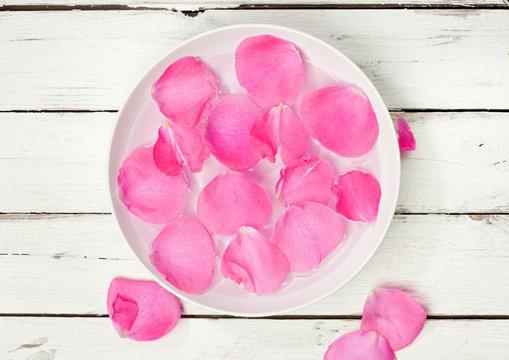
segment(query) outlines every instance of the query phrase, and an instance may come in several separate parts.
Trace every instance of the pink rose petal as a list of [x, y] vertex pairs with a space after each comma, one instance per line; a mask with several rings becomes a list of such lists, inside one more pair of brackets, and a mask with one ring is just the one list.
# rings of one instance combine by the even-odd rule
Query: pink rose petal
[[343, 157], [357, 157], [365, 154], [373, 148], [378, 136], [379, 129], [376, 115], [367, 96], [357, 89], [353, 87], [332, 86], [316, 90], [307, 94], [302, 98], [299, 109], [302, 123], [312, 137], [319, 141], [323, 146]]
[[357, 331], [352, 333], [342, 336], [333, 342], [329, 347], [324, 356], [324, 360], [394, 360], [396, 359], [387, 341], [379, 334], [375, 331]]
[[277, 107], [280, 103], [291, 105], [297, 98], [302, 87], [304, 76], [304, 66], [299, 52], [292, 42], [269, 35], [261, 35], [245, 38], [238, 46], [235, 53], [235, 67], [238, 80], [241, 85], [259, 106], [266, 108]]
[[215, 249], [213, 241], [210, 235], [203, 225], [196, 219], [184, 217], [173, 221], [166, 226], [153, 241], [151, 245], [151, 261], [155, 268], [163, 275], [168, 282], [180, 290], [192, 294], [200, 294], [206, 291], [210, 286], [213, 280], [215, 265]]
[[158, 138], [153, 147], [153, 155], [156, 166], [166, 175], [173, 176], [180, 174], [182, 170], [182, 160], [178, 150], [175, 145], [170, 133], [169, 124], [164, 124], [158, 128]]
[[308, 145], [308, 136], [302, 124], [291, 108], [285, 105], [281, 105], [267, 111], [262, 119], [254, 124], [250, 136], [250, 141], [253, 148], [259, 153], [261, 158], [267, 157], [270, 162], [275, 162], [275, 157], [279, 147], [281, 150], [281, 157], [284, 163], [294, 159], [299, 159], [307, 153]]
[[252, 147], [259, 155], [260, 158], [267, 158], [270, 162], [274, 163], [278, 149], [279, 135], [279, 117], [280, 113], [278, 108], [272, 108], [264, 114], [264, 116], [253, 125], [249, 136], [249, 140]]
[[364, 222], [373, 222], [377, 219], [378, 210], [381, 194], [381, 190], [380, 185], [376, 178], [369, 174], [355, 170], [339, 177], [336, 187], [338, 199], [336, 206], [336, 211], [350, 220]]
[[385, 337], [393, 350], [397, 351], [411, 344], [420, 333], [426, 320], [427, 315], [418, 302], [410, 296], [396, 289], [378, 289], [375, 293], [368, 298], [364, 306], [362, 321], [361, 326], [361, 330], [366, 331], [375, 330]]
[[282, 106], [280, 115], [279, 136], [279, 145], [281, 153], [280, 154], [282, 160], [285, 164], [292, 160], [301, 158], [307, 153], [308, 147], [308, 136], [306, 131], [300, 120], [288, 106]]
[[292, 272], [306, 272], [311, 270], [318, 266], [327, 255], [339, 245], [343, 238], [345, 229], [343, 222], [339, 216], [329, 208], [321, 204], [309, 202], [305, 202], [298, 207], [292, 207], [277, 221], [271, 241], [277, 245], [285, 254], [290, 262]]
[[108, 291], [107, 302], [107, 309], [114, 327], [122, 337], [128, 337], [134, 340], [141, 341], [149, 341], [158, 339], [167, 334], [173, 329], [179, 320], [181, 315], [181, 308], [178, 298], [153, 281], [142, 281], [114, 278], [111, 283]]
[[264, 295], [271, 294], [279, 290], [289, 273], [290, 269], [290, 265], [284, 253], [275, 245], [268, 240], [256, 230], [252, 228], [244, 227], [240, 229], [235, 238], [228, 246], [223, 255], [221, 267], [221, 272], [224, 277], [232, 279], [236, 283], [243, 284], [246, 289], [259, 295]]
[[327, 161], [321, 160], [313, 156], [308, 156], [303, 159], [290, 161], [281, 172], [281, 176], [276, 187], [277, 198], [286, 206], [291, 205], [298, 205], [303, 202], [310, 201], [327, 205], [333, 194], [331, 189], [334, 184], [334, 172], [332, 167]]
[[249, 140], [249, 136], [252, 128], [255, 123], [263, 118], [263, 111], [245, 95], [241, 94], [234, 94], [221, 98], [212, 110], [208, 119], [205, 136], [212, 154], [222, 163], [232, 170], [239, 171], [246, 171], [255, 165], [261, 158], [258, 153], [254, 150]]
[[272, 210], [271, 199], [265, 190], [255, 182], [246, 176], [238, 173], [229, 172], [216, 176], [200, 193], [197, 204], [197, 209], [198, 217], [209, 230], [215, 233], [229, 235], [236, 233], [243, 226], [249, 226], [259, 229], [268, 224], [272, 215]]
[[209, 70], [205, 64], [197, 57], [183, 57], [173, 63], [168, 67], [157, 81], [153, 84], [152, 95], [162, 114], [175, 123], [184, 126], [192, 126], [207, 118], [210, 110], [217, 100], [218, 96], [216, 78]]
[[210, 156], [210, 152], [205, 141], [203, 128], [193, 127], [184, 127], [175, 125], [172, 127], [173, 135], [181, 153], [187, 165], [192, 173], [200, 172], [202, 170], [204, 161]]
[[397, 127], [398, 141], [400, 150], [407, 151], [412, 151], [416, 149], [416, 142], [413, 134], [408, 124], [402, 117], [397, 119]]
[[130, 212], [147, 222], [159, 224], [167, 223], [178, 217], [182, 212], [186, 204], [188, 193], [187, 183], [181, 175], [173, 176], [167, 176], [158, 169], [154, 162], [153, 151], [152, 147], [135, 149], [123, 162], [119, 170], [119, 174], [117, 178], [117, 182], [119, 189], [119, 197]]

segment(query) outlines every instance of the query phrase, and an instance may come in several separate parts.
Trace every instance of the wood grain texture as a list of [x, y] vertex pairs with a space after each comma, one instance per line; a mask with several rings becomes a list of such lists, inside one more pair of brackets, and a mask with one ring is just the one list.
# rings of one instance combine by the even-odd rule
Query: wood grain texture
[[[72, 359], [76, 360], [96, 358], [135, 359], [232, 359], [321, 359], [331, 342], [340, 336], [358, 329], [360, 320], [298, 320], [182, 319], [172, 333], [155, 342], [142, 343], [119, 338], [107, 318], [91, 319], [59, 318], [0, 318], [0, 355], [7, 359]], [[467, 360], [490, 359], [507, 360], [509, 351], [509, 320], [495, 320], [473, 321], [465, 320], [449, 321], [431, 320], [426, 323], [424, 329], [411, 346], [397, 352], [397, 360], [458, 359]]]
[[374, 83], [391, 109], [419, 108], [448, 109], [508, 109], [507, 96], [509, 92], [509, 47], [504, 40], [509, 32], [509, 11], [463, 10], [230, 10], [205, 11], [193, 17], [170, 11], [92, 11], [0, 12], [0, 69], [0, 110], [118, 109], [136, 81], [152, 63], [184, 40], [203, 31], [227, 25], [243, 23], [272, 23], [291, 27], [307, 32], [324, 40], [342, 51], [361, 67]]
[[[0, 212], [110, 212], [106, 187], [106, 163], [108, 144], [117, 115], [113, 113], [0, 113], [0, 188]], [[509, 113], [393, 113], [393, 117], [403, 116], [408, 120], [417, 140], [417, 151], [403, 154], [401, 188], [398, 204], [398, 212], [416, 213], [509, 212], [509, 193], [507, 185], [509, 181], [509, 144], [506, 140], [509, 136]]]
[[444, 6], [467, 7], [477, 7], [482, 6], [484, 7], [505, 6], [509, 5], [503, 0], [435, 0], [431, 2], [428, 0], [407, 0], [403, 1], [393, 0], [288, 0], [281, 1], [277, 0], [200, 0], [196, 1], [190, 0], [184, 1], [180, 0], [163, 1], [165, 0], [108, 0], [107, 2], [99, 0], [1, 0], [0, 7], [25, 6], [63, 6], [67, 7], [76, 6], [112, 6], [116, 5], [134, 9], [139, 8], [169, 9], [182, 11], [189, 10], [193, 11], [205, 9], [236, 8], [307, 7], [329, 7], [384, 6], [431, 7]]
[[[508, 315], [509, 283], [505, 280], [509, 269], [509, 215], [480, 216], [414, 215], [400, 215], [395, 218], [385, 239], [372, 260], [352, 281], [339, 291], [316, 304], [300, 310], [292, 315], [360, 315], [365, 298], [373, 289], [383, 286], [402, 288], [415, 295], [431, 315], [447, 316], [452, 315]], [[1, 250], [4, 255], [0, 257], [0, 286], [2, 293], [0, 300], [0, 313], [97, 314], [106, 314], [105, 303], [107, 289], [112, 278], [116, 276], [144, 279], [150, 279], [148, 272], [138, 263], [117, 231], [111, 215], [0, 215], [0, 228]], [[185, 303], [185, 313], [196, 315], [211, 314], [207, 310]]]

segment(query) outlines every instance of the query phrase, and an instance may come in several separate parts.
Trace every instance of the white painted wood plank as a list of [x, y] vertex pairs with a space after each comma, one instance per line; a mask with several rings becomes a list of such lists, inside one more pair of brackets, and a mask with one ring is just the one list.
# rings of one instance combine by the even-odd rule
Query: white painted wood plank
[[[295, 312], [299, 315], [360, 315], [366, 296], [374, 289], [381, 286], [402, 287], [414, 294], [432, 315], [509, 315], [509, 286], [506, 275], [509, 271], [509, 215], [475, 216], [420, 215], [400, 216], [395, 218], [385, 239], [374, 257], [355, 279], [338, 292], [316, 304]], [[79, 215], [75, 216], [49, 215], [1, 215], [0, 220], [1, 253], [10, 255], [0, 256], [0, 286], [2, 293], [0, 300], [0, 313], [106, 314], [105, 303], [107, 289], [112, 278], [116, 276], [144, 279], [150, 279], [148, 272], [139, 264], [117, 232], [111, 215]], [[211, 314], [207, 310], [185, 303], [185, 313], [190, 314]]]
[[[106, 187], [106, 161], [109, 138], [117, 115], [110, 113], [0, 113], [0, 189], [0, 212], [110, 212]], [[454, 212], [509, 212], [509, 165], [508, 161], [509, 147], [509, 113], [406, 113], [405, 118], [409, 121], [417, 140], [417, 151], [403, 155], [401, 187], [398, 208], [399, 212]], [[394, 117], [402, 115], [395, 112]]]
[[[238, 7], [242, 8], [257, 7], [269, 5], [276, 6], [359, 6], [367, 5], [382, 6], [390, 5], [399, 6], [403, 5], [410, 6], [460, 6], [464, 7], [483, 6], [503, 6], [508, 4], [502, 0], [435, 0], [431, 2], [428, 0], [407, 0], [403, 1], [397, 0], [289, 0], [282, 1], [276, 0], [221, 0], [177, 1], [173, 0], [169, 1], [159, 0], [108, 0], [107, 5], [121, 5], [130, 7], [134, 9], [142, 7], [143, 8], [171, 9], [182, 10], [190, 10], [226, 8], [234, 8]], [[102, 6], [106, 4], [105, 1], [97, 0], [3, 0], [0, 6], [20, 6], [24, 5], [43, 6], [49, 6], [53, 5], [62, 6]]]
[[[154, 359], [233, 359], [321, 359], [331, 342], [340, 336], [358, 329], [360, 320], [296, 320], [182, 319], [174, 330], [164, 338], [154, 342], [142, 343], [119, 338], [114, 332], [108, 318], [89, 319], [67, 318], [0, 318], [0, 354], [7, 359], [74, 359]], [[466, 360], [493, 359], [508, 360], [509, 346], [509, 320], [458, 320], [454, 321], [430, 320], [414, 343], [396, 354], [399, 360], [457, 359]]]
[[117, 109], [136, 81], [152, 63], [178, 44], [196, 34], [225, 25], [244, 23], [274, 23], [303, 30], [324, 40], [342, 51], [361, 67], [373, 81], [390, 108], [442, 108], [446, 109], [465, 108], [506, 109], [509, 90], [509, 49], [504, 41], [509, 30], [509, 11], [471, 10], [272, 10], [268, 11], [210, 10], [193, 17], [170, 11], [106, 11], [0, 12], [0, 110], [27, 109]]

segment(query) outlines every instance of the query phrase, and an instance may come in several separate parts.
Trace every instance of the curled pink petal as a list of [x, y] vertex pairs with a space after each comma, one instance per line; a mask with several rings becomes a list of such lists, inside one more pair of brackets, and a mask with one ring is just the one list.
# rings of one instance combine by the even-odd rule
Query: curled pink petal
[[333, 342], [329, 347], [324, 356], [324, 360], [394, 360], [396, 359], [386, 339], [375, 331], [358, 331], [342, 336]]
[[279, 133], [279, 108], [272, 108], [264, 114], [264, 116], [254, 124], [251, 130], [249, 138], [250, 143], [253, 149], [258, 153], [260, 158], [268, 158], [270, 162], [274, 163], [278, 149]]
[[212, 110], [207, 121], [205, 137], [211, 152], [218, 160], [232, 170], [239, 171], [246, 171], [255, 165], [259, 161], [261, 157], [253, 148], [249, 140], [251, 130], [254, 124], [263, 118], [263, 111], [245, 95], [241, 94], [234, 94], [221, 98]]
[[268, 224], [272, 216], [272, 210], [271, 199], [265, 190], [254, 181], [246, 176], [239, 173], [227, 172], [227, 173], [216, 176], [201, 192], [198, 198], [197, 207], [198, 218], [210, 231], [219, 234], [231, 235], [235, 233], [243, 226], [250, 226], [254, 228], [259, 229]]
[[167, 334], [173, 329], [179, 320], [181, 315], [181, 308], [178, 298], [153, 281], [139, 281], [120, 278], [116, 278], [111, 281], [107, 298], [107, 309], [114, 327], [121, 336], [130, 338], [139, 341], [149, 341], [158, 339]]
[[367, 300], [364, 306], [363, 315], [361, 325], [361, 330], [366, 331], [374, 330], [381, 334], [388, 342], [394, 351], [399, 350], [411, 344], [421, 331], [426, 320], [427, 314], [416, 300], [407, 294], [395, 289], [377, 289]]
[[275, 245], [268, 240], [255, 229], [245, 227], [240, 229], [234, 240], [229, 244], [223, 255], [221, 267], [221, 272], [225, 278], [229, 278], [239, 284], [243, 284], [246, 289], [259, 295], [265, 295], [275, 293], [282, 285], [289, 273], [290, 269], [290, 265], [284, 253]]
[[299, 109], [302, 123], [312, 137], [319, 141], [323, 146], [343, 157], [357, 157], [365, 154], [373, 148], [378, 136], [379, 129], [376, 115], [366, 95], [359, 90], [353, 87], [332, 86], [316, 90], [307, 94], [302, 98]]
[[197, 219], [182, 217], [168, 224], [153, 241], [151, 245], [151, 261], [154, 266], [165, 278], [168, 282], [180, 290], [193, 294], [200, 294], [206, 291], [210, 286], [213, 280], [215, 265], [215, 249], [213, 241], [209, 233]]
[[192, 126], [207, 118], [210, 110], [217, 100], [218, 96], [216, 78], [209, 70], [205, 64], [197, 57], [184, 57], [179, 59], [170, 65], [153, 85], [152, 90], [152, 95], [162, 114], [175, 123], [184, 126]]
[[261, 35], [245, 38], [238, 46], [235, 53], [235, 68], [239, 83], [259, 106], [266, 108], [277, 107], [280, 103], [291, 105], [297, 98], [301, 90], [304, 77], [304, 65], [300, 54], [294, 44], [286, 40], [270, 35]]
[[271, 162], [275, 162], [275, 157], [279, 147], [281, 150], [281, 157], [284, 164], [293, 159], [298, 159], [302, 157], [307, 153], [308, 145], [308, 136], [302, 124], [291, 108], [286, 105], [280, 105], [267, 111], [261, 120], [255, 123], [251, 131], [250, 140], [252, 147], [259, 153], [261, 158], [267, 157]]
[[298, 207], [292, 207], [277, 221], [271, 241], [277, 245], [284, 253], [290, 262], [292, 272], [307, 272], [318, 266], [327, 255], [339, 245], [343, 238], [345, 229], [343, 222], [340, 217], [329, 208], [321, 204], [309, 202], [305, 202]]
[[361, 171], [355, 170], [339, 177], [336, 187], [338, 199], [336, 206], [336, 211], [350, 220], [370, 223], [375, 221], [377, 217], [381, 193], [380, 185], [375, 177]]
[[333, 194], [331, 189], [334, 184], [334, 172], [332, 167], [327, 161], [321, 160], [313, 156], [308, 156], [303, 159], [290, 161], [281, 172], [281, 176], [276, 189], [278, 199], [286, 206], [291, 205], [298, 205], [303, 202], [310, 201], [327, 205]]
[[205, 141], [203, 128], [193, 127], [185, 127], [174, 125], [172, 128], [174, 138], [179, 148], [179, 150], [191, 172], [194, 173], [202, 171], [204, 161], [210, 156], [210, 152]]
[[168, 176], [159, 170], [154, 161], [153, 152], [153, 147], [135, 149], [123, 162], [119, 170], [119, 174], [117, 178], [117, 182], [119, 189], [119, 197], [130, 212], [147, 222], [159, 224], [167, 223], [180, 216], [186, 204], [188, 193], [188, 189], [187, 184], [182, 175], [172, 176]]
[[398, 141], [400, 150], [407, 151], [412, 151], [416, 149], [416, 142], [413, 134], [407, 122], [403, 118], [399, 117], [397, 120], [397, 127]]
[[182, 160], [178, 151], [171, 137], [170, 132], [169, 125], [166, 124], [159, 127], [158, 132], [158, 138], [153, 147], [153, 155], [155, 163], [159, 170], [166, 174], [166, 175], [173, 176], [180, 174], [182, 170]]
[[290, 107], [286, 106], [282, 106], [281, 108], [279, 130], [279, 139], [280, 155], [282, 160], [285, 164], [292, 160], [301, 158], [307, 153], [308, 147], [308, 136], [306, 131], [300, 120]]

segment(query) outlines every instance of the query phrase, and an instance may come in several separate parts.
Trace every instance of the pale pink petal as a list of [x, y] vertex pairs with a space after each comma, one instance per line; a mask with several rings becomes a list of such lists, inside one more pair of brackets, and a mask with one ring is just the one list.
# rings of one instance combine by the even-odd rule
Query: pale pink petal
[[179, 59], [170, 65], [153, 85], [152, 90], [152, 95], [162, 114], [172, 121], [183, 126], [192, 126], [196, 124], [201, 120], [206, 119], [211, 109], [214, 105], [218, 97], [216, 77], [211, 73], [205, 64], [197, 57], [184, 57]]
[[202, 170], [204, 161], [210, 156], [210, 152], [205, 141], [203, 127], [184, 127], [175, 125], [172, 127], [173, 135], [181, 153], [187, 165], [192, 173], [199, 172]]
[[254, 124], [263, 118], [263, 111], [245, 95], [241, 94], [233, 94], [220, 99], [216, 106], [213, 108], [207, 121], [205, 137], [209, 146], [211, 153], [222, 163], [232, 170], [239, 171], [246, 171], [255, 165], [259, 161], [261, 157], [253, 148], [249, 140], [251, 130]]
[[375, 331], [357, 331], [352, 333], [342, 336], [333, 342], [329, 347], [324, 356], [324, 360], [394, 360], [396, 359], [387, 341], [379, 334]]
[[158, 128], [158, 138], [153, 147], [153, 155], [156, 166], [166, 175], [173, 176], [180, 174], [182, 170], [182, 160], [178, 151], [171, 137], [170, 133], [169, 124], [164, 124]]
[[385, 337], [394, 351], [399, 350], [411, 344], [421, 331], [426, 320], [427, 314], [416, 300], [407, 294], [395, 289], [377, 289], [367, 300], [364, 306], [362, 321], [361, 326], [361, 330], [366, 331], [375, 330]]
[[267, 157], [270, 162], [275, 163], [275, 156], [278, 150], [279, 119], [280, 115], [279, 108], [272, 108], [266, 112], [262, 118], [254, 124], [251, 130], [249, 138], [250, 143], [253, 149], [258, 153], [260, 158], [264, 158]]
[[310, 201], [327, 205], [333, 194], [331, 189], [334, 184], [334, 172], [332, 167], [327, 161], [319, 159], [313, 156], [307, 156], [302, 159], [290, 161], [281, 172], [281, 176], [276, 189], [278, 199], [286, 206], [291, 205], [298, 205], [303, 202]]
[[280, 155], [283, 163], [287, 163], [291, 160], [302, 158], [307, 152], [308, 148], [308, 136], [306, 131], [299, 118], [295, 114], [291, 108], [287, 106], [282, 106], [280, 115], [279, 132], [279, 139]]
[[338, 199], [336, 206], [336, 211], [350, 220], [364, 222], [374, 222], [377, 217], [381, 193], [380, 185], [375, 177], [361, 171], [355, 170], [339, 177], [336, 187]]
[[143, 220], [152, 223], [163, 224], [171, 221], [180, 216], [186, 204], [188, 193], [188, 189], [187, 184], [182, 175], [172, 176], [168, 176], [159, 170], [155, 164], [154, 160], [152, 147], [136, 149], [125, 159], [120, 168], [117, 182], [119, 189], [119, 197], [129, 211]]
[[302, 123], [312, 137], [319, 141], [326, 148], [344, 157], [357, 157], [365, 154], [373, 148], [378, 136], [379, 129], [376, 115], [367, 96], [359, 90], [353, 87], [332, 86], [313, 91], [307, 94], [302, 98], [299, 109]]
[[272, 210], [271, 199], [265, 190], [254, 181], [246, 176], [239, 173], [230, 172], [218, 175], [200, 192], [197, 204], [197, 209], [198, 217], [209, 230], [215, 233], [229, 235], [236, 233], [243, 226], [250, 226], [254, 228], [259, 229], [268, 224], [272, 215]]
[[200, 294], [206, 291], [210, 286], [213, 280], [215, 265], [215, 249], [213, 241], [209, 233], [197, 219], [182, 217], [168, 224], [153, 241], [151, 245], [151, 261], [155, 268], [163, 275], [168, 282], [180, 290], [192, 294]]
[[292, 272], [307, 272], [318, 266], [327, 255], [339, 245], [343, 238], [345, 229], [343, 222], [339, 216], [331, 209], [321, 204], [309, 202], [305, 202], [298, 207], [292, 207], [277, 221], [271, 241], [277, 245], [285, 254], [290, 262]]
[[119, 278], [115, 278], [111, 282], [108, 292], [107, 301], [107, 309], [114, 327], [121, 336], [130, 338], [139, 341], [149, 341], [158, 339], [167, 334], [173, 329], [179, 320], [181, 315], [181, 308], [178, 298], [153, 281], [142, 281]]
[[264, 295], [271, 294], [279, 290], [289, 273], [290, 269], [290, 265], [284, 253], [255, 229], [243, 227], [237, 234], [235, 238], [228, 246], [223, 255], [221, 267], [221, 272], [225, 278], [229, 278], [239, 284], [243, 284], [246, 289], [259, 295]]
[[400, 150], [407, 151], [412, 151], [416, 149], [416, 142], [413, 134], [408, 124], [402, 117], [397, 119], [397, 125], [398, 141]]
[[270, 35], [261, 35], [245, 38], [238, 46], [235, 53], [235, 68], [239, 83], [259, 106], [266, 108], [277, 107], [280, 103], [291, 105], [297, 98], [301, 90], [304, 77], [304, 66], [299, 51], [292, 42]]

